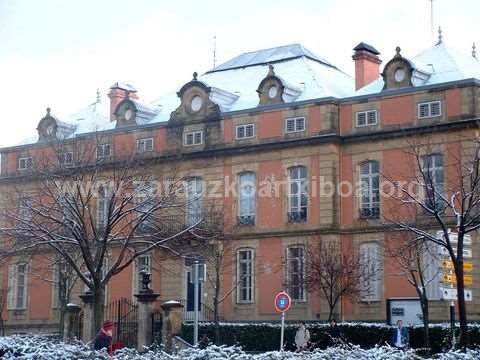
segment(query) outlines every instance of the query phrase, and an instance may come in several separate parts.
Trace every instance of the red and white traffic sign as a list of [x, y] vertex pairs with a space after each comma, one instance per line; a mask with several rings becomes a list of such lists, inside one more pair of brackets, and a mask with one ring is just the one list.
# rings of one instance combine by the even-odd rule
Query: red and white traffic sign
[[275, 305], [275, 310], [280, 313], [284, 313], [288, 311], [290, 307], [292, 302], [290, 296], [284, 291], [282, 291], [276, 295], [274, 303]]

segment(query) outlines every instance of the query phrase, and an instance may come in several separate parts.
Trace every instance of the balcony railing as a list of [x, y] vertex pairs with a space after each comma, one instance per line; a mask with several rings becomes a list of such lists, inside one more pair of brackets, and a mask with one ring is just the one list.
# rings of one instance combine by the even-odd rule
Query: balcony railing
[[301, 211], [292, 212], [288, 212], [288, 222], [291, 223], [303, 223], [307, 221], [307, 213], [306, 209], [302, 209]]
[[255, 215], [240, 215], [242, 216], [238, 216], [237, 219], [238, 225], [255, 225]]
[[365, 208], [360, 208], [359, 213], [360, 211], [360, 217], [363, 218], [379, 218], [380, 214], [380, 208], [378, 207], [363, 207]]

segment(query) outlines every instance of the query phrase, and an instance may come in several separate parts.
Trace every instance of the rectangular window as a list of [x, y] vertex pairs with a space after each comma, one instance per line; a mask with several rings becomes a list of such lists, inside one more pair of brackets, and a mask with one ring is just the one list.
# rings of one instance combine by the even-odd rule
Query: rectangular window
[[194, 131], [190, 132], [186, 132], [184, 135], [184, 145], [186, 146], [201, 145], [203, 142], [203, 131]]
[[254, 249], [243, 249], [237, 251], [237, 303], [254, 303]]
[[111, 156], [111, 149], [110, 144], [99, 144], [101, 145], [97, 145], [97, 149], [96, 154], [97, 160], [100, 160], [108, 158]]
[[305, 167], [301, 166], [297, 166], [289, 169], [288, 213], [288, 221], [292, 223], [299, 222], [306, 222], [307, 218], [308, 195], [307, 182], [307, 171]]
[[442, 115], [441, 105], [442, 105], [441, 101], [431, 101], [433, 102], [429, 102], [419, 103], [418, 106], [418, 111], [417, 109], [419, 119], [426, 118], [437, 117]]
[[143, 289], [142, 278], [142, 271], [145, 272], [151, 273], [151, 258], [150, 254], [146, 254], [141, 256], [136, 259], [136, 270], [134, 275], [135, 283], [135, 287], [136, 293]]
[[107, 190], [103, 187], [102, 186], [99, 190], [98, 194], [97, 205], [97, 226], [98, 230], [102, 231], [106, 228], [108, 221], [109, 213], [108, 215], [109, 209], [108, 193]]
[[197, 223], [202, 220], [202, 210], [203, 182], [201, 177], [195, 177], [187, 180], [187, 195], [186, 218], [186, 222], [187, 226], [191, 226]]
[[153, 138], [148, 138], [144, 139], [138, 139], [137, 142], [137, 153], [142, 153], [149, 152], [153, 151]]
[[363, 127], [377, 125], [377, 111], [375, 110], [370, 110], [366, 111], [356, 112], [356, 126], [359, 127]]
[[440, 154], [432, 154], [430, 155], [423, 156], [422, 161], [422, 171], [423, 175], [425, 204], [428, 208], [440, 210], [445, 206], [443, 199], [444, 191], [444, 177], [443, 156]]
[[360, 245], [360, 259], [362, 275], [362, 280], [361, 297], [362, 301], [376, 301], [381, 299], [381, 279], [380, 254], [379, 245], [375, 243], [365, 243]]
[[255, 137], [255, 125], [253, 124], [247, 124], [245, 125], [240, 125], [236, 126], [236, 139], [244, 139], [251, 138]]
[[60, 308], [62, 301], [62, 297], [64, 301], [68, 301], [68, 294], [69, 290], [73, 284], [73, 278], [72, 280], [73, 273], [73, 269], [69, 267], [70, 266], [65, 263], [60, 262], [55, 264], [52, 270], [53, 279], [52, 290], [52, 308]]
[[429, 300], [439, 300], [442, 296], [440, 288], [441, 284], [441, 274], [442, 276], [441, 268], [439, 267], [441, 259], [438, 249], [438, 245], [429, 242], [425, 247], [423, 255], [423, 274], [424, 280], [426, 284], [426, 290], [427, 296]]
[[21, 221], [25, 223], [31, 221], [33, 216], [32, 213], [32, 200], [29, 196], [24, 196], [19, 199], [18, 206], [18, 211], [19, 219], [21, 219]]
[[8, 289], [8, 309], [15, 310], [19, 310], [26, 309], [27, 301], [28, 279], [28, 265], [25, 263], [20, 263], [9, 266]]
[[288, 292], [292, 299], [296, 301], [306, 301], [305, 294], [304, 280], [305, 276], [305, 250], [303, 246], [296, 246], [287, 248], [287, 269], [286, 269], [288, 288]]
[[138, 218], [141, 222], [138, 228], [139, 230], [144, 232], [149, 231], [155, 231], [155, 206], [156, 202], [155, 197], [154, 188], [152, 183], [148, 181], [144, 181], [136, 188], [137, 194], [137, 209], [137, 214]]
[[378, 218], [380, 214], [380, 199], [379, 182], [380, 178], [379, 169], [379, 165], [377, 161], [369, 161], [360, 165], [360, 182], [361, 186], [360, 203], [360, 217]]
[[20, 170], [24, 170], [31, 169], [33, 166], [33, 161], [32, 157], [23, 157], [18, 159], [18, 169]]
[[305, 130], [305, 117], [298, 117], [294, 118], [289, 118], [285, 120], [285, 132], [287, 133], [300, 132]]
[[59, 161], [60, 165], [67, 166], [72, 166], [73, 164], [73, 152], [63, 152], [58, 155], [59, 157]]
[[256, 205], [256, 178], [255, 173], [251, 172], [248, 172], [240, 174], [239, 179], [239, 217], [238, 221], [239, 225], [255, 225]]

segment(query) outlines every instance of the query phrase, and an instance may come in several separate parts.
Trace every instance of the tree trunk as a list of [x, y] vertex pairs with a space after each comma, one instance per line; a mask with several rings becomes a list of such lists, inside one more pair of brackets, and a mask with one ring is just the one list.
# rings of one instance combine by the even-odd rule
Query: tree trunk
[[424, 292], [420, 297], [422, 312], [423, 321], [424, 343], [424, 347], [430, 351], [429, 327], [429, 306], [428, 299], [425, 294]]
[[220, 334], [219, 313], [219, 307], [220, 285], [220, 274], [219, 269], [217, 269], [216, 278], [214, 301], [214, 321], [215, 339], [215, 343], [216, 345], [220, 345]]
[[465, 348], [469, 344], [467, 329], [467, 320], [466, 307], [464, 287], [463, 274], [461, 279], [457, 275], [457, 290], [458, 312], [460, 325], [460, 329], [459, 344], [461, 348]]
[[333, 317], [333, 313], [334, 311], [335, 305], [329, 305], [329, 309], [328, 322], [330, 322], [331, 321]]
[[93, 327], [93, 334], [92, 338], [94, 338], [96, 334], [102, 327], [104, 321], [105, 297], [105, 289], [104, 285], [97, 284], [93, 291], [93, 321], [94, 326]]

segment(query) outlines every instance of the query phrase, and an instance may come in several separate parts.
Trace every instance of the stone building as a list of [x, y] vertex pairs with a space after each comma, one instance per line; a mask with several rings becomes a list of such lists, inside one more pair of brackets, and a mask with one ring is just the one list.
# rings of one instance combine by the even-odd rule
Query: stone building
[[[195, 183], [192, 191], [201, 193], [204, 188], [215, 183], [221, 198], [224, 225], [233, 245], [221, 274], [226, 299], [221, 304], [222, 319], [237, 321], [277, 320], [273, 304], [274, 295], [283, 288], [292, 296], [294, 304], [286, 320], [324, 320], [329, 310], [318, 292], [308, 292], [302, 283], [307, 245], [324, 240], [338, 241], [344, 251], [357, 251], [382, 264], [381, 275], [369, 285], [372, 290], [355, 300], [343, 299], [335, 312], [345, 320], [386, 321], [388, 300], [416, 298], [416, 293], [385, 252], [385, 243], [390, 235], [384, 229], [385, 220], [395, 212], [395, 200], [379, 197], [377, 184], [380, 174], [413, 174], [414, 165], [405, 153], [409, 139], [430, 137], [439, 160], [435, 163], [445, 182], [455, 182], [455, 173], [443, 169], [455, 159], [449, 157], [452, 151], [459, 153], [476, 134], [477, 122], [480, 116], [480, 65], [474, 55], [457, 53], [441, 40], [413, 58], [405, 57], [400, 48], [385, 57], [392, 56], [381, 70], [380, 52], [364, 42], [354, 48], [355, 78], [351, 77], [326, 60], [298, 44], [245, 53], [201, 75], [194, 73], [191, 82], [179, 85], [178, 92], [162, 96], [150, 104], [145, 104], [134, 86], [118, 82], [110, 87], [108, 105], [98, 100], [67, 119], [57, 119], [50, 110], [38, 125], [38, 135], [20, 145], [1, 149], [0, 192], [6, 192], [19, 179], [25, 180], [51, 138], [64, 142], [85, 141], [101, 133], [102, 142], [97, 145], [97, 158], [108, 162], [109, 158], [135, 155], [147, 159], [176, 162], [181, 172]], [[55, 286], [33, 274], [34, 264], [43, 260], [32, 257], [11, 261], [2, 268], [2, 288], [8, 295], [2, 314], [8, 331], [52, 330], [58, 320]], [[179, 259], [155, 260], [155, 253], [143, 257], [133, 266], [113, 278], [108, 288], [108, 299], [132, 298], [138, 287], [138, 268], [148, 267], [153, 273], [153, 287], [162, 300], [185, 300], [186, 314], [192, 310], [193, 292], [189, 283], [190, 267]], [[447, 320], [447, 303], [440, 299], [438, 275], [429, 285], [432, 321]], [[367, 196], [361, 196], [358, 187], [351, 194], [323, 193], [322, 184], [358, 183], [367, 179]], [[470, 319], [479, 320], [480, 307], [478, 286], [473, 283], [473, 301], [468, 304]], [[227, 190], [232, 185], [250, 184], [254, 191], [234, 197]], [[63, 161], [75, 168], [75, 154], [73, 150], [65, 153]], [[211, 301], [212, 289], [201, 289], [205, 304]], [[287, 180], [293, 185], [273, 189], [274, 185]], [[473, 258], [477, 264], [480, 249], [474, 245]], [[195, 215], [202, 214], [201, 197]], [[266, 188], [270, 196], [259, 196]], [[75, 297], [83, 290], [79, 285]], [[478, 266], [472, 274], [478, 277]]]

